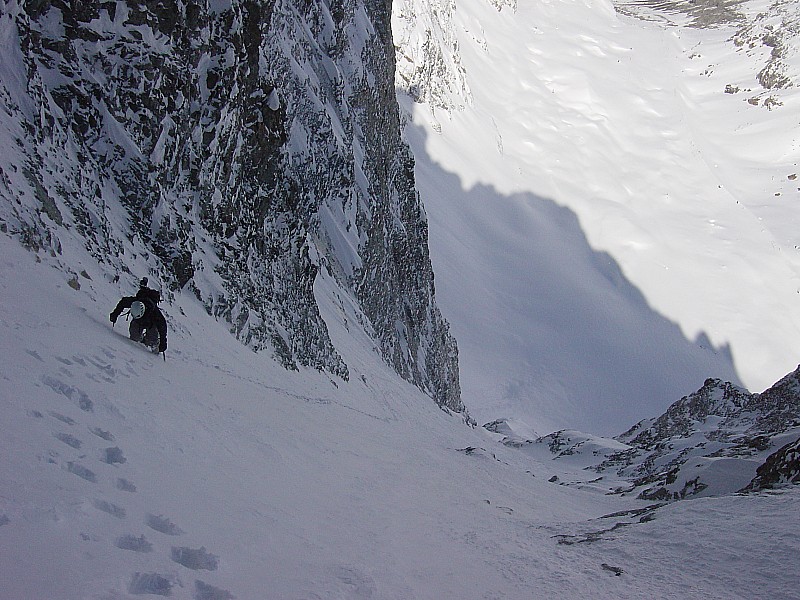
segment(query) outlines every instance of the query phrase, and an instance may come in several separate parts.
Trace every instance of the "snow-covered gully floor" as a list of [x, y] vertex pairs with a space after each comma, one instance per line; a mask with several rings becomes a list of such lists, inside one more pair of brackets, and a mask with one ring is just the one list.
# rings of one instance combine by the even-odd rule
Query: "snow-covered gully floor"
[[[541, 463], [494, 442], [484, 430], [472, 430], [386, 370], [363, 343], [342, 330], [331, 331], [354, 374], [348, 384], [314, 372], [290, 373], [242, 347], [188, 296], [167, 306], [172, 332], [166, 361], [125, 339], [122, 320], [114, 330], [106, 319], [118, 293], [96, 266], [73, 259], [81, 290], [71, 288], [64, 273], [0, 235], [0, 346], [4, 358], [0, 388], [2, 423], [0, 474], [0, 594], [5, 600], [114, 599], [163, 596], [198, 599], [302, 599], [325, 598], [433, 599], [496, 598], [796, 598], [800, 494], [797, 489], [768, 495], [697, 500], [664, 507], [640, 523], [643, 501], [604, 494], [613, 481], [578, 487], [548, 482], [555, 475], [568, 484], [572, 475], [554, 463]], [[319, 295], [326, 296], [326, 281], [320, 281]]]

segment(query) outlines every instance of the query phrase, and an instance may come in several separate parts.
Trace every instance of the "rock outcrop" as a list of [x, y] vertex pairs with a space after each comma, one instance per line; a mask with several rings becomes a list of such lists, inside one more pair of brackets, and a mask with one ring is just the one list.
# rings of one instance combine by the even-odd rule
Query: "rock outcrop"
[[758, 468], [756, 478], [742, 490], [746, 492], [763, 490], [789, 484], [800, 484], [800, 437], [795, 442], [790, 442], [768, 457], [764, 464]]

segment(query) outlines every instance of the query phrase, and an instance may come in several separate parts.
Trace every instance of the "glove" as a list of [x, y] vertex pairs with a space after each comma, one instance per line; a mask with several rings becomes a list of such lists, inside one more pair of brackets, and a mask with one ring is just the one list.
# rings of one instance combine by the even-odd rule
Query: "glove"
[[118, 316], [118, 315], [112, 312], [109, 317], [111, 322], [115, 324], [117, 320]]
[[158, 349], [159, 353], [162, 353], [166, 351], [167, 347], [166, 341], [160, 341]]

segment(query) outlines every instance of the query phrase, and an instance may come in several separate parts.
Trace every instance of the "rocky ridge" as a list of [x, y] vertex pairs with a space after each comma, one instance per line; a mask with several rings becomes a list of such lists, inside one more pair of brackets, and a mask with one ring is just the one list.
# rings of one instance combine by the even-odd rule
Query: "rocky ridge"
[[708, 379], [698, 391], [675, 401], [661, 417], [643, 420], [612, 440], [568, 430], [560, 431], [532, 440], [520, 439], [501, 420], [487, 424], [484, 428], [498, 435], [503, 444], [520, 449], [545, 462], [549, 460], [565, 461], [575, 466], [575, 485], [595, 484], [610, 493], [636, 494], [641, 499], [659, 501], [677, 500], [699, 495], [718, 495], [735, 492], [741, 489], [759, 489], [778, 482], [797, 481], [797, 446], [800, 435], [800, 367], [762, 393], [756, 394], [718, 379]]

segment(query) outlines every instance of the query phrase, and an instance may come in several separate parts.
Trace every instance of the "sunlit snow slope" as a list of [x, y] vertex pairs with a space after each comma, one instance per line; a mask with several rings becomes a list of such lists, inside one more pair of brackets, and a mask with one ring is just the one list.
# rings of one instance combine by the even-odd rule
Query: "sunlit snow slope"
[[[542, 433], [563, 427], [618, 434], [621, 424], [660, 413], [674, 400], [700, 386], [706, 377], [720, 377], [759, 392], [795, 368], [800, 357], [800, 166], [800, 85], [765, 91], [755, 79], [773, 51], [756, 36], [738, 47], [731, 39], [748, 21], [740, 20], [706, 28], [686, 27], [680, 14], [644, 20], [618, 14], [608, 0], [558, 0], [514, 3], [461, 0], [451, 14], [465, 85], [454, 86], [466, 108], [447, 111], [428, 103], [406, 104], [414, 119], [407, 131], [417, 158], [418, 185], [430, 218], [431, 244], [439, 300], [459, 342], [464, 402], [479, 421], [513, 416]], [[744, 20], [773, 9], [773, 3], [759, 0], [738, 6]], [[784, 49], [789, 74], [800, 74], [796, 47]], [[762, 29], [784, 17], [756, 21]], [[778, 2], [786, 14], [792, 15], [792, 2]]]

